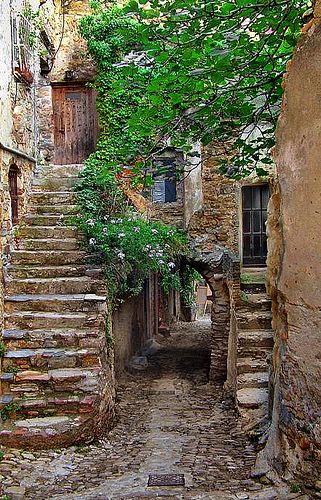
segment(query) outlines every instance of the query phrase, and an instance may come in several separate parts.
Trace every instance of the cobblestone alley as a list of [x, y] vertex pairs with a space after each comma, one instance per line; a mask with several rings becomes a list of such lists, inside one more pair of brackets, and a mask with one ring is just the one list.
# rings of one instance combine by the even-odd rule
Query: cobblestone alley
[[[118, 388], [118, 409], [116, 425], [106, 438], [92, 445], [59, 450], [35, 452], [8, 450], [0, 464], [1, 494], [10, 499], [73, 499], [77, 500], [150, 498], [205, 499], [225, 500], [236, 499], [256, 499], [263, 500], [299, 498], [308, 498], [299, 494], [290, 494], [250, 480], [250, 471], [255, 459], [255, 447], [241, 432], [238, 426], [237, 416], [229, 402], [224, 399], [222, 387], [208, 384], [210, 322], [205, 320], [194, 323], [179, 324], [168, 339], [158, 339], [161, 345], [158, 351], [149, 358], [149, 368], [123, 377]], [[149, 474], [184, 474], [185, 486], [147, 487]]]

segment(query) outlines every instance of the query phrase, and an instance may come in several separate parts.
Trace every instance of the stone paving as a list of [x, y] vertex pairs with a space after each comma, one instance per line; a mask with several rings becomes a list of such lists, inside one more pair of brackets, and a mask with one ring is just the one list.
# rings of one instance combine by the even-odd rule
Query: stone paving
[[[221, 386], [208, 383], [210, 322], [203, 321], [196, 324], [178, 324], [169, 339], [158, 339], [160, 346], [156, 353], [149, 357], [149, 367], [142, 371], [124, 375], [118, 386], [118, 412], [115, 427], [101, 440], [94, 444], [56, 450], [35, 452], [7, 449], [0, 465], [0, 492], [6, 500], [32, 499], [37, 500], [53, 499], [96, 500], [161, 498], [165, 499], [264, 500], [299, 498], [307, 500], [308, 496], [297, 493], [292, 495], [284, 488], [261, 484], [251, 479], [250, 475], [256, 454], [255, 447], [239, 429], [237, 416], [230, 401], [226, 400]], [[149, 474], [163, 474], [168, 473], [185, 474], [185, 486], [147, 487]]]

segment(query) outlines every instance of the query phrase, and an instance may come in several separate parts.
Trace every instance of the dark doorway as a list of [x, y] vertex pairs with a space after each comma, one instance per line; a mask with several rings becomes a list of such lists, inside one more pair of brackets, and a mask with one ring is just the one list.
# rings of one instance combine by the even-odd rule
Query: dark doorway
[[9, 190], [11, 201], [11, 214], [12, 222], [13, 224], [17, 224], [19, 220], [19, 211], [18, 188], [18, 182], [19, 168], [14, 164], [10, 166], [9, 173]]
[[55, 164], [78, 164], [83, 162], [94, 150], [96, 145], [98, 132], [98, 123], [96, 107], [96, 95], [94, 90], [78, 84], [79, 85], [61, 85], [53, 87], [54, 134], [55, 148]]
[[247, 186], [242, 188], [242, 201], [243, 223], [243, 265], [248, 266], [266, 266], [267, 248], [266, 223], [267, 217], [267, 207], [270, 193], [269, 192], [269, 187], [266, 183], [265, 185]]

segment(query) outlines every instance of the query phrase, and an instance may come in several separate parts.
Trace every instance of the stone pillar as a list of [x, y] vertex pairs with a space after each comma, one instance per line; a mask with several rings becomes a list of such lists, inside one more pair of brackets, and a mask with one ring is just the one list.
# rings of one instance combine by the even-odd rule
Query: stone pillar
[[229, 296], [226, 284], [223, 280], [222, 275], [214, 275], [208, 280], [212, 289], [214, 292], [214, 297], [212, 309], [212, 328], [211, 351], [210, 381], [222, 383], [226, 380], [227, 372], [227, 363], [228, 343], [230, 324], [230, 317]]

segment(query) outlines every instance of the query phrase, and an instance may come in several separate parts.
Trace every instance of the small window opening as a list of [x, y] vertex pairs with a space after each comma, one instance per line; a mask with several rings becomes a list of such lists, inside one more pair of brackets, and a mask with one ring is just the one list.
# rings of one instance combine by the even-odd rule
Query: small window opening
[[152, 201], [160, 203], [168, 203], [177, 201], [176, 176], [176, 167], [174, 158], [162, 158], [157, 160], [155, 163], [156, 170], [153, 176], [154, 182], [152, 193]]
[[36, 41], [35, 40], [35, 28], [31, 19], [32, 10], [28, 2], [24, 2], [20, 13], [12, 10], [11, 15], [11, 29], [12, 51], [12, 63], [14, 75], [20, 80], [29, 85], [33, 82], [33, 75], [34, 53]]
[[18, 190], [18, 180], [19, 170], [17, 166], [16, 165], [12, 165], [9, 170], [9, 191], [11, 199], [11, 212], [12, 222], [14, 225], [18, 223], [19, 219], [18, 207], [19, 203]]

